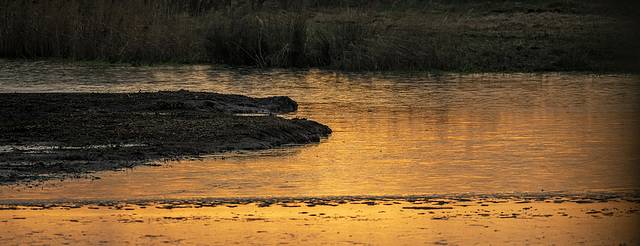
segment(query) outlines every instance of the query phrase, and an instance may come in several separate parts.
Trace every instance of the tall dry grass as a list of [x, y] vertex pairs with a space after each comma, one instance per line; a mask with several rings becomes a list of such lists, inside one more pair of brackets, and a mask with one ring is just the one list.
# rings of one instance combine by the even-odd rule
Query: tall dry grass
[[0, 28], [0, 55], [10, 57], [57, 57], [79, 59], [94, 59], [110, 61], [191, 62], [206, 60], [202, 35], [205, 24], [197, 17], [192, 16], [184, 5], [172, 4], [168, 1], [139, 0], [125, 1], [99, 0], [92, 1], [72, 0], [48, 1], [18, 1], [4, 0], [0, 12], [1, 23]]
[[268, 67], [321, 67], [352, 70], [423, 70], [552, 71], [580, 70], [593, 71], [625, 71], [637, 69], [640, 50], [637, 40], [640, 32], [630, 27], [638, 25], [638, 4], [632, 5], [619, 2], [554, 0], [502, 1], [404, 0], [380, 1], [358, 0], [151, 0], [69, 0], [33, 1], [0, 0], [0, 57], [52, 57], [134, 63], [147, 62], [214, 63]]

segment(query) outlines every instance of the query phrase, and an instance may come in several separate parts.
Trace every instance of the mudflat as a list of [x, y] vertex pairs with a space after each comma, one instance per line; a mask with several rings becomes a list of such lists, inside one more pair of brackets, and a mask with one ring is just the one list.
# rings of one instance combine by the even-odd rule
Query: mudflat
[[121, 169], [150, 163], [154, 161], [189, 157], [235, 150], [251, 150], [273, 148], [288, 144], [301, 144], [319, 141], [331, 133], [330, 127], [305, 119], [285, 119], [276, 115], [297, 111], [297, 102], [287, 97], [252, 98], [240, 95], [226, 95], [214, 93], [181, 91], [148, 93], [0, 93], [0, 186], [23, 181], [53, 179], [69, 176], [78, 176], [97, 171]]
[[639, 230], [638, 196], [532, 195], [508, 196], [492, 195], [488, 196], [396, 197], [275, 198], [247, 199], [205, 199], [193, 201], [158, 201], [16, 204], [0, 205], [0, 230], [6, 233], [0, 235], [0, 244], [69, 244], [73, 245], [124, 244], [156, 245], [161, 244], [202, 245], [256, 244], [263, 245], [289, 244], [298, 245], [483, 245], [527, 245], [532, 244], [553, 245], [637, 245], [640, 241]]

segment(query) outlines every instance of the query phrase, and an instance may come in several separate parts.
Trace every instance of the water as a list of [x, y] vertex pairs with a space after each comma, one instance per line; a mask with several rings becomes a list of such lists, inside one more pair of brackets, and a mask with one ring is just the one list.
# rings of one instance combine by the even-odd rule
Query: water
[[525, 74], [423, 75], [390, 73], [338, 73], [320, 70], [303, 71], [213, 68], [206, 66], [166, 67], [77, 67], [45, 62], [28, 63], [0, 60], [0, 92], [130, 92], [185, 89], [195, 91], [241, 94], [258, 97], [287, 95], [300, 104], [298, 112], [283, 117], [304, 117], [330, 126], [335, 132], [328, 138], [316, 144], [263, 151], [206, 156], [202, 159], [164, 163], [163, 167], [138, 167], [128, 171], [99, 173], [99, 180], [68, 180], [31, 188], [21, 186], [0, 188], [0, 200], [73, 199], [97, 200], [108, 199], [181, 199], [214, 197], [409, 195], [467, 193], [580, 192], [615, 192], [639, 189], [640, 159], [640, 142], [639, 77], [630, 75], [601, 75]]

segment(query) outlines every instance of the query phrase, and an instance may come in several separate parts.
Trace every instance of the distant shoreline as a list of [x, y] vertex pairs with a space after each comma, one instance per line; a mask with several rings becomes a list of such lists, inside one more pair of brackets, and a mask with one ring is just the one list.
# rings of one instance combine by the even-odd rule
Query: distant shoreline
[[[199, 92], [177, 91], [148, 93], [0, 93], [0, 170], [0, 185], [8, 185], [26, 181], [36, 181], [69, 177], [81, 177], [91, 172], [129, 168], [157, 161], [186, 158], [235, 150], [253, 150], [273, 148], [288, 144], [300, 144], [317, 142], [331, 133], [331, 129], [324, 125], [304, 119], [287, 119], [275, 116], [297, 110], [297, 103], [287, 97], [251, 98], [246, 96]], [[250, 114], [255, 116], [235, 116], [238, 114]]]
[[636, 28], [640, 22], [640, 4], [627, 1], [575, 1], [553, 0], [529, 1], [407, 1], [403, 0], [385, 1], [352, 0], [348, 1], [209, 1], [170, 2], [138, 0], [123, 2], [101, 1], [9, 1], [0, 10], [0, 18], [8, 21], [0, 23], [0, 58], [55, 58], [83, 62], [113, 64], [122, 63], [134, 66], [157, 64], [213, 64], [229, 66], [275, 67], [280, 68], [320, 68], [355, 71], [543, 72], [600, 72], [638, 73], [640, 65], [640, 31]]

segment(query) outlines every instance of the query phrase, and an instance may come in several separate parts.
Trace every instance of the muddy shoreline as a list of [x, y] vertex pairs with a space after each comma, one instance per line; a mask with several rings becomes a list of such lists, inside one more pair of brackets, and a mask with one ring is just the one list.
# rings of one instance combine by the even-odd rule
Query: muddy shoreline
[[280, 244], [311, 245], [323, 244], [340, 245], [439, 245], [496, 244], [517, 245], [534, 244], [636, 245], [640, 240], [638, 233], [638, 197], [612, 196], [561, 196], [550, 195], [498, 196], [389, 197], [368, 198], [346, 197], [320, 198], [243, 199], [182, 201], [73, 203], [16, 205], [0, 205], [0, 229], [8, 233], [0, 236], [0, 242], [7, 244], [164, 244], [200, 244], [221, 245], [236, 244], [245, 245], [260, 242], [270, 245]]
[[330, 127], [305, 119], [285, 119], [276, 115], [297, 111], [297, 103], [287, 97], [251, 98], [247, 96], [185, 91], [137, 93], [10, 93], [0, 94], [0, 175], [0, 186], [23, 182], [71, 177], [81, 177], [97, 171], [113, 170], [151, 164], [156, 161], [185, 158], [237, 150], [253, 150], [273, 148], [288, 144], [302, 144], [316, 142], [332, 133]]

